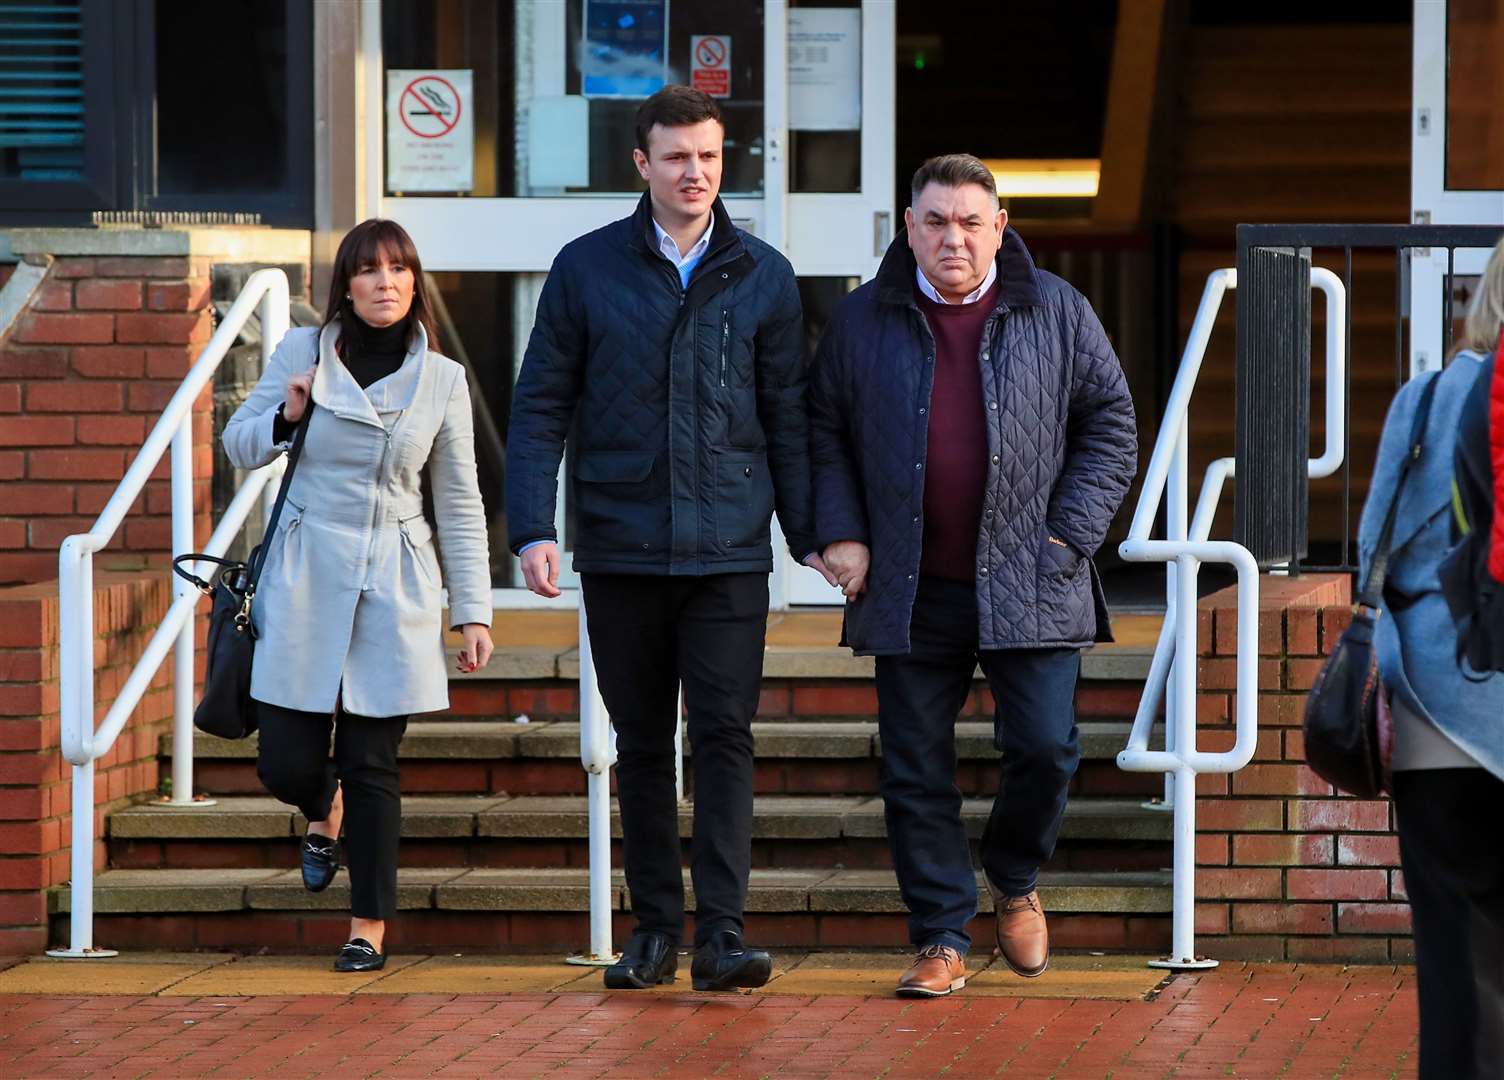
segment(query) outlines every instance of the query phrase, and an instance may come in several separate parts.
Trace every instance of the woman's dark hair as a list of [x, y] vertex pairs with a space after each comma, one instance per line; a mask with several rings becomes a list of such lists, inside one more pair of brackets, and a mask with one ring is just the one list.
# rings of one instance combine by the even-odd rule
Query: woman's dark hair
[[668, 85], [658, 91], [644, 101], [637, 111], [635, 125], [637, 148], [649, 157], [648, 136], [653, 126], [658, 125], [669, 127], [693, 126], [707, 120], [714, 120], [724, 128], [722, 112], [715, 100], [705, 93], [682, 85]]
[[[429, 350], [439, 351], [438, 338], [420, 259], [410, 235], [397, 222], [387, 219], [371, 218], [352, 228], [341, 241], [334, 260], [329, 296], [324, 319], [325, 326], [337, 319], [358, 319], [348, 295], [352, 278], [364, 267], [379, 263], [384, 254], [389, 261], [399, 263], [412, 271], [414, 280], [412, 305], [407, 317], [409, 326], [421, 325], [426, 333]], [[341, 341], [338, 346], [342, 359], [345, 342]]]

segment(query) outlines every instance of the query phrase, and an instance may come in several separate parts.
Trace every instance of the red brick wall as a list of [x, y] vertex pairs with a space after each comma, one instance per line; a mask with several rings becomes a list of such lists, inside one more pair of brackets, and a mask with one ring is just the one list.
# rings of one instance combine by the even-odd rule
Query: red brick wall
[[[1261, 581], [1259, 738], [1253, 762], [1234, 775], [1198, 777], [1197, 945], [1215, 957], [1303, 960], [1400, 961], [1413, 958], [1409, 921], [1390, 802], [1340, 796], [1304, 764], [1301, 724], [1308, 691], [1321, 665], [1352, 618], [1350, 581], [1346, 575], [1312, 575], [1301, 578], [1265, 578]], [[1231, 714], [1236, 625], [1235, 589], [1227, 589], [1203, 600], [1200, 607], [1199, 747], [1218, 751], [1233, 745]]]
[[[71, 838], [71, 768], [61, 754], [59, 699], [59, 606], [54, 583], [0, 589], [0, 955], [39, 952], [47, 945], [46, 888], [69, 881]], [[104, 716], [171, 602], [171, 585], [163, 572], [121, 572], [96, 569], [94, 601], [96, 722]], [[109, 754], [96, 761], [95, 788], [94, 864], [97, 870], [105, 867], [104, 821], [109, 812], [158, 787], [158, 736], [171, 728], [170, 664], [163, 665]]]
[[[57, 576], [57, 547], [66, 535], [89, 530], [192, 362], [211, 335], [209, 261], [200, 257], [123, 257], [57, 258], [25, 310], [0, 342], [0, 544], [0, 584], [41, 581]], [[166, 455], [108, 550], [166, 554], [171, 546], [169, 467]], [[208, 538], [212, 439], [212, 389], [207, 388], [194, 407], [196, 532], [201, 540]]]

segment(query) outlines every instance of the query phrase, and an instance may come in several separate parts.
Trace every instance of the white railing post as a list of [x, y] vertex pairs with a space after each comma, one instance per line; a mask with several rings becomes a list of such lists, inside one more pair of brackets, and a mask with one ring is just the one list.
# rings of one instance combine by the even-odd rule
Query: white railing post
[[579, 696], [581, 759], [587, 774], [590, 927], [590, 952], [567, 957], [569, 963], [591, 966], [605, 966], [615, 962], [612, 940], [611, 839], [610, 770], [615, 758], [608, 715], [595, 672], [588, 628], [584, 595], [582, 590], [578, 612]]
[[[189, 618], [179, 630], [174, 652], [174, 679], [173, 752], [170, 806], [194, 805], [193, 778], [193, 723], [195, 668], [194, 660], [195, 630], [194, 620]], [[193, 473], [193, 415], [190, 411], [180, 422], [171, 445], [172, 550], [174, 556], [193, 552], [195, 548]], [[191, 583], [174, 574], [172, 579], [174, 599], [197, 591]]]
[[92, 746], [94, 727], [92, 550], [85, 536], [65, 538], [60, 551], [60, 724], [64, 755], [71, 760], [83, 759], [71, 768], [70, 877], [70, 945], [47, 950], [49, 956], [69, 958], [101, 958], [117, 955], [115, 951], [93, 947], [94, 750]]

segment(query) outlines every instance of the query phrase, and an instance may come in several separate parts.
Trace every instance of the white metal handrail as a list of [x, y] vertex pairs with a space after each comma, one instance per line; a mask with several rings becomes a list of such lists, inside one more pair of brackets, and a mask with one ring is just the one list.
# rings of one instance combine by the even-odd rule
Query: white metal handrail
[[[1237, 771], [1252, 759], [1257, 739], [1258, 566], [1251, 553], [1239, 543], [1207, 539], [1226, 478], [1234, 474], [1234, 459], [1222, 458], [1209, 465], [1193, 518], [1188, 520], [1188, 418], [1190, 402], [1222, 299], [1238, 283], [1235, 269], [1218, 269], [1208, 278], [1152, 454], [1129, 533], [1119, 550], [1124, 560], [1167, 563], [1167, 602], [1165, 618], [1127, 745], [1116, 760], [1124, 771], [1167, 773], [1167, 802], [1173, 809], [1172, 954], [1150, 965], [1182, 970], [1215, 966], [1216, 961], [1197, 957], [1194, 950], [1195, 778], [1198, 773], [1224, 774]], [[1196, 746], [1197, 572], [1204, 561], [1231, 564], [1237, 571], [1237, 629], [1234, 696], [1235, 742], [1228, 751], [1202, 752]], [[1330, 475], [1340, 467], [1345, 453], [1345, 289], [1339, 277], [1319, 267], [1311, 271], [1312, 286], [1321, 290], [1326, 298], [1325, 452], [1307, 465], [1313, 479]], [[1160, 702], [1165, 705], [1165, 749], [1158, 752], [1147, 747]], [[1148, 537], [1168, 488], [1167, 539], [1155, 540]]]
[[[114, 951], [93, 946], [94, 762], [110, 750], [169, 651], [175, 648], [172, 805], [210, 805], [195, 801], [192, 793], [194, 661], [194, 611], [201, 595], [194, 586], [173, 574], [174, 601], [96, 731], [94, 725], [93, 554], [109, 544], [170, 445], [172, 542], [174, 556], [195, 551], [193, 491], [193, 407], [251, 315], [259, 310], [263, 368], [290, 324], [288, 281], [280, 269], [255, 271], [179, 387], [90, 531], [65, 538], [59, 555], [61, 739], [64, 756], [72, 765], [71, 911], [69, 948], [49, 950], [50, 956], [95, 957], [114, 955]], [[247, 476], [202, 552], [222, 556], [243, 525], [258, 495], [270, 502], [285, 465], [281, 458]]]

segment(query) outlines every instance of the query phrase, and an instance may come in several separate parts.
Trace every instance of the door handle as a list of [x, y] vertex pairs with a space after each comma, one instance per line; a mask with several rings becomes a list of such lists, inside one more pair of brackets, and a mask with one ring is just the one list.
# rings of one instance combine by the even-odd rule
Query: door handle
[[875, 211], [873, 217], [873, 231], [874, 257], [880, 257], [884, 255], [891, 241], [891, 226], [892, 214], [887, 211]]

